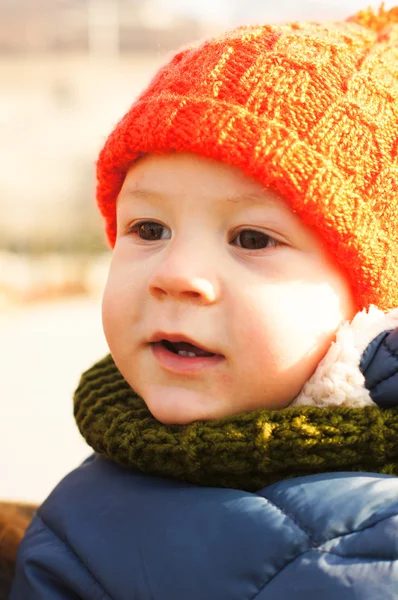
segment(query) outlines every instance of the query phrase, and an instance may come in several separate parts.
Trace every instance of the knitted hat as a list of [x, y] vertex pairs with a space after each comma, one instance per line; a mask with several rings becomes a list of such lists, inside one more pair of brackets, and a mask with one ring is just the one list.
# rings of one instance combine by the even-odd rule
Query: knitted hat
[[354, 289], [358, 310], [373, 304], [384, 310], [398, 305], [398, 7], [385, 11], [383, 5], [376, 16], [370, 8], [345, 22], [329, 24], [301, 23], [239, 27], [233, 31], [182, 50], [163, 67], [110, 135], [99, 157], [97, 198], [111, 246], [115, 244], [116, 228], [115, 203], [127, 171], [135, 159], [147, 153], [172, 151], [189, 152], [235, 165], [264, 185], [278, 191], [305, 223], [319, 233], [339, 264], [346, 268]]

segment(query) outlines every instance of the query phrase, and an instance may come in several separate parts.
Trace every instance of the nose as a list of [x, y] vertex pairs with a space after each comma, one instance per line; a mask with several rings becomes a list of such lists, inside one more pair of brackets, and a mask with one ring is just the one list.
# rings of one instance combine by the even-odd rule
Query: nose
[[163, 256], [158, 255], [159, 261], [153, 270], [148, 281], [149, 293], [157, 299], [173, 298], [180, 301], [193, 302], [200, 304], [214, 304], [220, 299], [220, 282], [214, 268], [214, 258], [202, 256], [199, 257], [197, 253], [175, 248]]

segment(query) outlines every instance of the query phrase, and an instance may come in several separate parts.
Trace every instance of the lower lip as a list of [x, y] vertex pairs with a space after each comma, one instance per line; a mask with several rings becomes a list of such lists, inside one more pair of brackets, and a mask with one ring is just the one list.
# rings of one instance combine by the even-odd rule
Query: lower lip
[[152, 351], [155, 357], [161, 366], [167, 370], [176, 373], [193, 373], [218, 366], [224, 359], [224, 357], [220, 355], [216, 355], [208, 357], [183, 357], [168, 350], [160, 343], [152, 343]]

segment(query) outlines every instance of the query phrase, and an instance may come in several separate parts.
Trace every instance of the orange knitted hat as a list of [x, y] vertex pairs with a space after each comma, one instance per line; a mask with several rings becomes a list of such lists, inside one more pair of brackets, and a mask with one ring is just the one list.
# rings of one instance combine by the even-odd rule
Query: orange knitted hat
[[242, 27], [179, 52], [163, 67], [113, 131], [100, 154], [97, 166], [98, 185], [97, 197], [111, 247], [115, 244], [116, 228], [115, 203], [127, 171], [137, 157], [150, 152], [178, 151], [191, 152], [235, 165], [264, 185], [281, 193], [301, 219], [320, 234], [339, 263], [348, 270], [359, 310], [373, 303], [383, 310], [398, 306], [398, 6], [386, 12], [383, 6], [377, 16], [371, 10], [363, 11], [345, 22], [329, 24], [302, 23]]

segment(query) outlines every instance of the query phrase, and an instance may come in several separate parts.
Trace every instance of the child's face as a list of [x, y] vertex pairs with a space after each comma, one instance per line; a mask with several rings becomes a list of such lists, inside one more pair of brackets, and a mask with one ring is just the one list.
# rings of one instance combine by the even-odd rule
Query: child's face
[[[130, 168], [117, 202], [118, 233], [103, 301], [103, 324], [108, 343], [116, 365], [132, 388], [144, 399], [153, 415], [162, 422], [182, 424], [202, 419], [206, 420], [260, 408], [283, 409], [294, 399], [329, 348], [339, 324], [354, 315], [354, 302], [346, 276], [333, 262], [315, 233], [306, 228], [280, 197], [229, 165], [187, 154], [149, 155]], [[211, 356], [193, 357], [176, 354], [193, 348], [171, 344], [185, 339], [209, 351]]]

